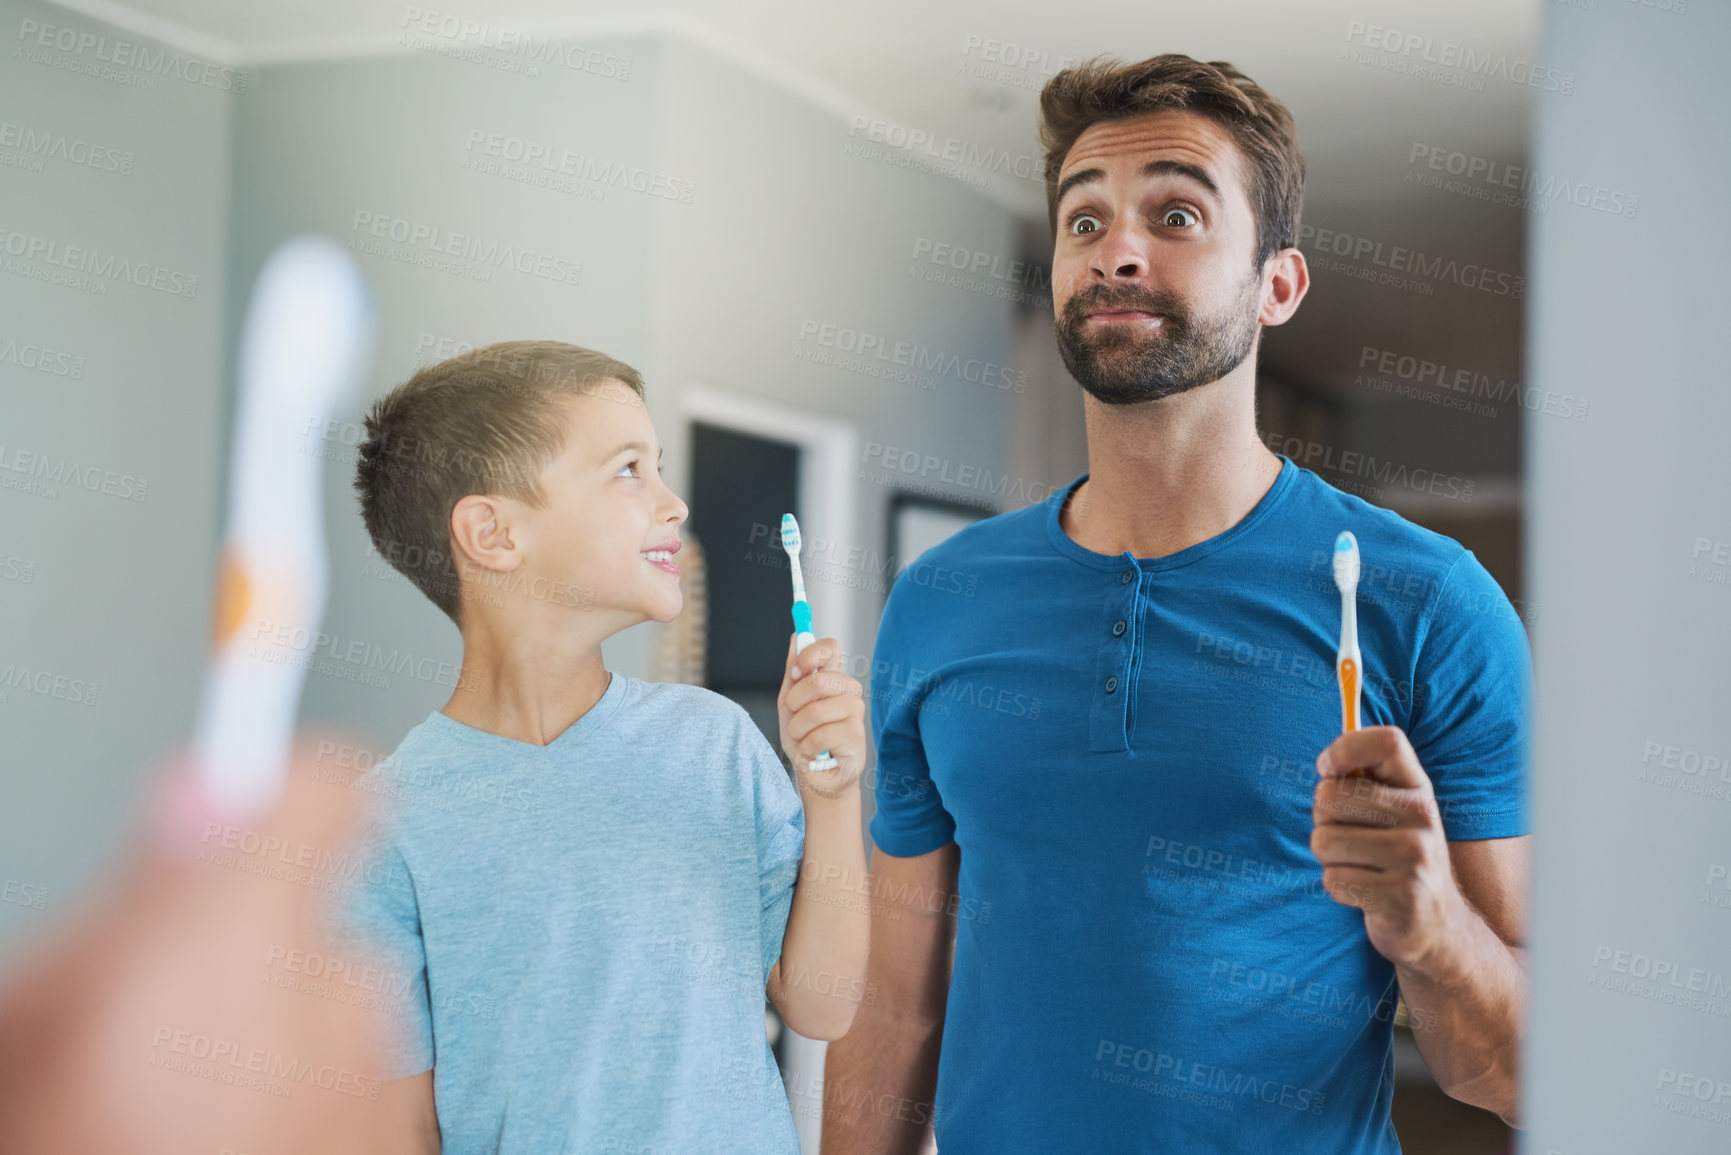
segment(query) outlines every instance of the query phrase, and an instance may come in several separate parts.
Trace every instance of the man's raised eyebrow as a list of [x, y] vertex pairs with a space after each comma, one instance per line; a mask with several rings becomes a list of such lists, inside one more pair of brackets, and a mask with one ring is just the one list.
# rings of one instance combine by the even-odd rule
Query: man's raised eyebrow
[[1104, 170], [1097, 168], [1089, 168], [1074, 172], [1063, 180], [1058, 187], [1054, 203], [1061, 203], [1066, 193], [1074, 187], [1081, 184], [1096, 181], [1104, 177]]
[[1187, 177], [1201, 185], [1217, 203], [1223, 203], [1223, 198], [1216, 183], [1206, 170], [1193, 164], [1167, 159], [1149, 161], [1140, 171], [1143, 176], [1173, 175]]
[[[1217, 203], [1224, 203], [1217, 184], [1206, 170], [1198, 166], [1169, 159], [1149, 161], [1141, 170], [1142, 176], [1174, 175], [1188, 177], [1202, 186]], [[1104, 177], [1104, 170], [1097, 168], [1077, 170], [1064, 179], [1059, 185], [1055, 203], [1062, 203], [1065, 194], [1075, 186], [1096, 181]]]

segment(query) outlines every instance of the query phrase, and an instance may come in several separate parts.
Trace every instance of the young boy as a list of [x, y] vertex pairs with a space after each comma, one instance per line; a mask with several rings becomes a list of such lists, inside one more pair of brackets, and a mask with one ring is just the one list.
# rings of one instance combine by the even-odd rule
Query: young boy
[[[824, 1040], [843, 1036], [863, 995], [869, 916], [857, 896], [865, 868], [858, 781], [865, 753], [863, 696], [830, 637], [790, 654], [777, 711], [798, 789], [742, 707], [700, 686], [651, 684], [604, 668], [601, 642], [638, 622], [672, 620], [682, 606], [677, 553], [687, 507], [660, 479], [658, 444], [635, 369], [586, 348], [519, 340], [484, 347], [420, 371], [371, 408], [355, 485], [374, 546], [457, 623], [464, 649], [456, 691], [369, 774], [401, 797], [375, 827], [362, 880], [340, 901], [338, 926], [380, 958], [399, 1030], [380, 1103], [399, 1117], [404, 1150], [445, 1152], [798, 1153], [791, 1112], [765, 1033], [764, 993], [793, 1031]], [[813, 773], [806, 764], [827, 748], [840, 766]]]

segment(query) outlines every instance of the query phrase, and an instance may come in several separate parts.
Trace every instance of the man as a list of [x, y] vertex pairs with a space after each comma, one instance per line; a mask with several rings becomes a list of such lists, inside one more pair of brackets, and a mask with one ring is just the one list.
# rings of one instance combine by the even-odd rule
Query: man
[[[1101, 61], [1057, 74], [1042, 92], [1057, 342], [1084, 395], [1090, 471], [1045, 503], [971, 525], [925, 556], [978, 579], [972, 600], [906, 581], [894, 585], [879, 632], [871, 693], [878, 754], [870, 982], [878, 991], [826, 1062], [824, 1155], [919, 1151], [931, 1123], [943, 1155], [1014, 1152], [1392, 1152], [1392, 1019], [1403, 996], [1422, 1056], [1446, 1092], [1514, 1120], [1524, 989], [1525, 796], [1522, 750], [1529, 676], [1525, 635], [1497, 584], [1461, 546], [1335, 489], [1266, 448], [1255, 431], [1254, 380], [1259, 329], [1291, 318], [1309, 285], [1297, 238], [1304, 166], [1288, 110], [1231, 66], [1167, 54], [1132, 66]], [[1356, 534], [1368, 580], [1358, 599], [1366, 728], [1343, 736], [1333, 661], [1341, 621], [1330, 551], [1340, 530]]]

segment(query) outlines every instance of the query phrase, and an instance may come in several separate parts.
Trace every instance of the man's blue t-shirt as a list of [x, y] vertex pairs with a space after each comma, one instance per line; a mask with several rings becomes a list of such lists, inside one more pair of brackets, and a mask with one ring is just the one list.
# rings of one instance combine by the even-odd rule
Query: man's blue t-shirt
[[390, 1048], [387, 1079], [431, 1069], [443, 1149], [448, 1155], [606, 1151], [612, 1155], [681, 1155], [693, 1151], [797, 1155], [798, 1143], [786, 1093], [765, 1033], [765, 982], [781, 947], [805, 840], [799, 794], [770, 745], [741, 706], [701, 687], [650, 683], [615, 672], [598, 702], [545, 747], [469, 727], [437, 711], [409, 732], [394, 754], [354, 783], [384, 802], [364, 844], [369, 863], [326, 913], [341, 942], [376, 959], [378, 1003]]
[[925, 553], [894, 582], [877, 637], [870, 691], [878, 763], [872, 836], [884, 853], [908, 858], [955, 842], [960, 850], [956, 948], [941, 1047], [934, 1124], [943, 1155], [1022, 1151], [1395, 1153], [1400, 1147], [1390, 1120], [1395, 970], [1369, 943], [1361, 912], [1331, 900], [1310, 847], [1316, 757], [1342, 730], [1334, 667], [1341, 620], [1331, 550], [1342, 529], [1356, 534], [1364, 567], [1357, 597], [1366, 725], [1392, 724], [1405, 730], [1434, 786], [1448, 839], [1493, 839], [1525, 834], [1524, 731], [1530, 676], [1526, 633], [1504, 594], [1472, 554], [1453, 541], [1336, 489], [1283, 457], [1280, 475], [1249, 515], [1220, 535], [1157, 560], [1092, 553], [1063, 533], [1058, 512], [1086, 474], [1044, 503], [975, 523]]

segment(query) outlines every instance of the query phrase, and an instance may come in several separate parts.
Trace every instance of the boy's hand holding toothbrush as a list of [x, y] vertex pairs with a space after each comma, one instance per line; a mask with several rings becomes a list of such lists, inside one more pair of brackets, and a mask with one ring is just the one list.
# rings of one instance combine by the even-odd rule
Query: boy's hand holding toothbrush
[[871, 995], [866, 979], [870, 931], [869, 881], [865, 860], [860, 779], [866, 755], [865, 706], [861, 683], [845, 673], [838, 639], [814, 637], [799, 564], [800, 532], [791, 513], [783, 518], [782, 538], [790, 560], [795, 633], [790, 639], [783, 683], [777, 701], [781, 744], [793, 766], [805, 813], [805, 849], [779, 957], [771, 969], [765, 991], [788, 1027], [807, 1038], [834, 1040], [846, 1035], [859, 1003]]
[[792, 616], [796, 632], [790, 640], [788, 659], [778, 702], [781, 743], [793, 765], [802, 794], [808, 790], [820, 797], [834, 798], [851, 789], [861, 774], [865, 755], [863, 687], [842, 668], [840, 644], [835, 638], [816, 639], [812, 632], [812, 610], [806, 598], [800, 559], [801, 537], [795, 517], [784, 513], [781, 525], [782, 544], [788, 556], [793, 597]]
[[[793, 765], [801, 791], [830, 799], [852, 789], [862, 773], [866, 756], [865, 709], [862, 685], [843, 670], [840, 644], [836, 638], [819, 638], [796, 652], [796, 638], [790, 637], [787, 666], [777, 703], [782, 747]], [[825, 751], [836, 765], [830, 769], [812, 769]]]

